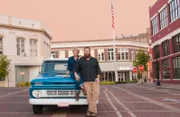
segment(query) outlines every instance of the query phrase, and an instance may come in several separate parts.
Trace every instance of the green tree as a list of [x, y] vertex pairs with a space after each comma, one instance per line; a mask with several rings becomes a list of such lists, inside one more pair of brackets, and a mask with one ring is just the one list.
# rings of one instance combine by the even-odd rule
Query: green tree
[[133, 65], [138, 68], [138, 67], [140, 64], [144, 65], [144, 71], [147, 71], [148, 69], [147, 63], [150, 61], [150, 57], [148, 53], [145, 52], [145, 50], [140, 49], [137, 54], [136, 57], [137, 58], [133, 61]]
[[6, 57], [8, 56], [2, 55], [0, 55], [0, 81], [5, 80], [5, 79], [8, 75], [9, 73], [9, 69], [8, 69], [10, 64], [10, 60]]

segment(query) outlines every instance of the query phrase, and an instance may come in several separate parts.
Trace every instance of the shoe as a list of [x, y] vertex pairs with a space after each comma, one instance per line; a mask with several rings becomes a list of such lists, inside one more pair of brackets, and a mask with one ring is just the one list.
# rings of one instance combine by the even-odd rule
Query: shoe
[[87, 95], [85, 87], [84, 87], [82, 88], [81, 88], [84, 95]]
[[79, 92], [76, 92], [75, 95], [76, 101], [79, 101]]
[[92, 117], [96, 117], [97, 115], [97, 113], [93, 113], [92, 111], [91, 116]]
[[89, 111], [87, 111], [86, 116], [89, 117], [91, 116], [91, 112]]

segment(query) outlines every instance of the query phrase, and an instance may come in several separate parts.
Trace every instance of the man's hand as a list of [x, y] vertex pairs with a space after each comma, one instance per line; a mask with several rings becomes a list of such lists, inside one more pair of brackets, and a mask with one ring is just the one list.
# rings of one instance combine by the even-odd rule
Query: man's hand
[[97, 78], [95, 79], [96, 83], [99, 83], [99, 78]]
[[77, 73], [73, 74], [75, 75], [76, 81], [80, 81], [80, 78], [78, 74]]

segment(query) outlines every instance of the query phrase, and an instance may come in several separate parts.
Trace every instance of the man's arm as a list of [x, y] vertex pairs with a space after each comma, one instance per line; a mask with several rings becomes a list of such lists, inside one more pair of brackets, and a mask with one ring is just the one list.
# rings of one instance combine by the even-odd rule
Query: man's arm
[[98, 60], [96, 58], [96, 73], [97, 77], [95, 78], [100, 78], [101, 71]]

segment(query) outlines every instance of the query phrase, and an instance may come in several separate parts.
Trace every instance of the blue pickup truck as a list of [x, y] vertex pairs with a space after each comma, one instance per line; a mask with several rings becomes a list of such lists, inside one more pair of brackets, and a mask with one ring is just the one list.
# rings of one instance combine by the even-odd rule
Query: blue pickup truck
[[67, 107], [70, 105], [88, 105], [86, 97], [82, 92], [81, 90], [80, 94], [79, 101], [76, 101], [75, 96], [75, 79], [71, 78], [70, 76], [66, 77], [67, 65], [67, 63], [68, 59], [61, 59], [57, 58], [55, 59], [47, 59], [43, 61], [41, 73], [35, 78], [31, 81], [31, 86], [29, 90], [30, 96], [29, 102], [32, 106], [34, 114], [41, 114], [44, 105], [56, 105], [59, 107]]

